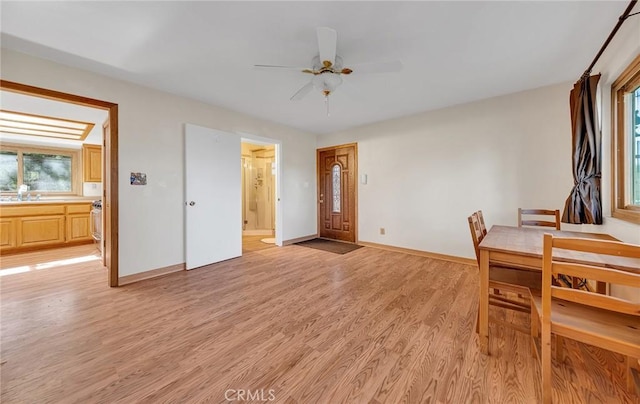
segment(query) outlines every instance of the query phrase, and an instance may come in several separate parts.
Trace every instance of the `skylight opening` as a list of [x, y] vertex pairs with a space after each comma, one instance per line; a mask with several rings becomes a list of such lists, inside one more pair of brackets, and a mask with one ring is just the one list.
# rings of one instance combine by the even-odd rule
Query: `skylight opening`
[[83, 141], [94, 127], [93, 123], [70, 120], [10, 111], [0, 110], [0, 133], [5, 134], [29, 135], [63, 139]]

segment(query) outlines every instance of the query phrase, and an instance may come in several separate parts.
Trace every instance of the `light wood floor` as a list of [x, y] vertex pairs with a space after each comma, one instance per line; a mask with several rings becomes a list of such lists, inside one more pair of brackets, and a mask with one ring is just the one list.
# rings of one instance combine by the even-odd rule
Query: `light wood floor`
[[260, 240], [271, 237], [273, 236], [263, 235], [249, 236], [243, 235], [242, 240], [242, 250], [243, 254], [251, 252], [259, 251], [275, 247], [275, 244], [264, 243]]
[[[537, 403], [540, 385], [537, 365], [530, 355], [528, 336], [492, 324], [491, 356], [480, 355], [474, 329], [477, 305], [477, 268], [365, 247], [342, 256], [296, 245], [257, 251], [223, 263], [112, 289], [107, 287], [107, 273], [97, 260], [6, 275], [6, 270], [18, 266], [13, 257], [2, 257], [1, 286], [1, 403], [45, 403], [224, 402], [227, 389], [272, 392], [276, 402], [301, 403]], [[570, 341], [565, 363], [554, 363], [554, 396], [557, 402], [622, 403], [639, 401], [625, 391], [623, 357]], [[91, 246], [83, 246], [46, 259], [56, 262], [71, 255], [92, 256]], [[20, 265], [34, 265], [32, 255]], [[513, 321], [528, 322], [524, 316]]]

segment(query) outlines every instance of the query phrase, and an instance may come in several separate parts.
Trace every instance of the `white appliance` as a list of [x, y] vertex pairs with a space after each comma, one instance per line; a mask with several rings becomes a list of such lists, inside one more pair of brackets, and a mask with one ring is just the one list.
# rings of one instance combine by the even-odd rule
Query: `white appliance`
[[102, 251], [102, 200], [97, 200], [92, 202], [91, 219], [92, 235], [95, 241], [97, 242], [99, 250]]

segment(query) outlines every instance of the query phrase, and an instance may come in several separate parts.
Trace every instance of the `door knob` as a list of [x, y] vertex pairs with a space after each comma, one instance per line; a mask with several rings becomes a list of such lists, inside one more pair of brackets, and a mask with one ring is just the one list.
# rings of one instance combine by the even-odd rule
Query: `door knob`
[[194, 206], [195, 205], [195, 201], [190, 201], [189, 204], [190, 206]]

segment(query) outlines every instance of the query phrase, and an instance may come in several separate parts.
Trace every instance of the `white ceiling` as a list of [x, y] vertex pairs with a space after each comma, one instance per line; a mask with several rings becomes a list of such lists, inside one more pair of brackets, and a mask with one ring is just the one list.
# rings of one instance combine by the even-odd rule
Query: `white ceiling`
[[[246, 113], [314, 133], [329, 133], [373, 122], [566, 81], [577, 80], [598, 50], [626, 7], [628, 1], [488, 2], [221, 2], [146, 1], [138, 2], [23, 2], [1, 1], [2, 46]], [[356, 70], [330, 98], [331, 116], [326, 116], [323, 98], [316, 90], [301, 101], [293, 102], [288, 99], [309, 80], [309, 76], [295, 71], [255, 69], [254, 64], [308, 66], [317, 52], [315, 27], [328, 26], [338, 31], [338, 51], [346, 66], [367, 62], [401, 60], [405, 68], [399, 73], [359, 75]]]

